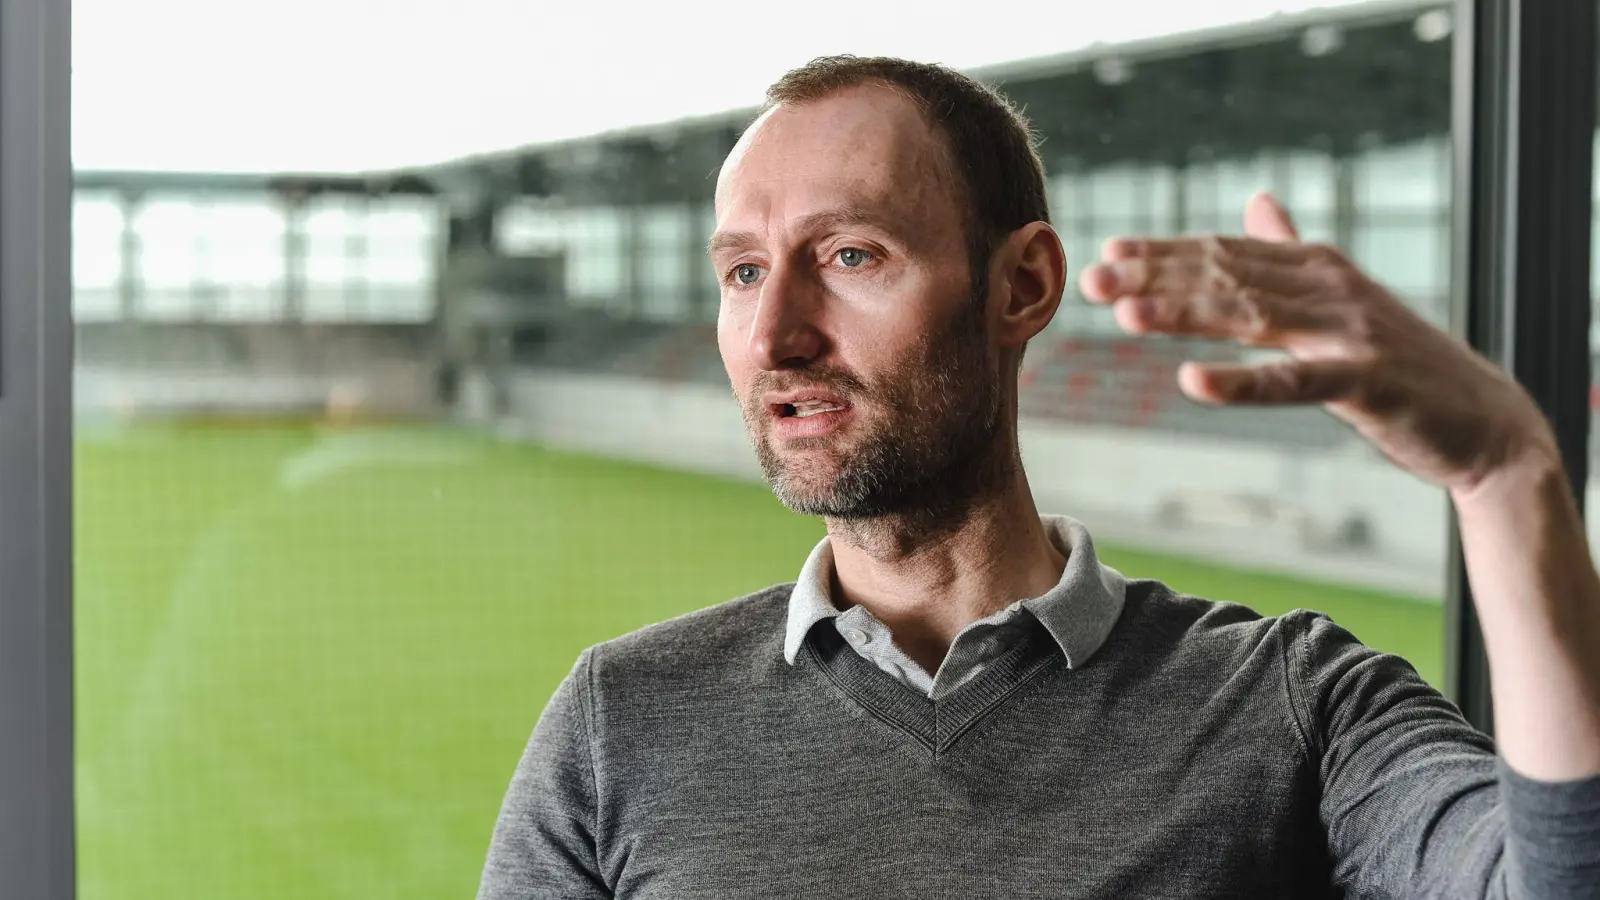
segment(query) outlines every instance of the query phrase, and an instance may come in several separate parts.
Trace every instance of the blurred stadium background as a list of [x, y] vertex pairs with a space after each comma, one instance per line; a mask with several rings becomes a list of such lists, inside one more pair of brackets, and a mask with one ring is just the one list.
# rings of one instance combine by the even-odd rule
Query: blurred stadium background
[[[744, 109], [413, 168], [356, 175], [266, 175], [79, 169], [75, 205], [80, 861], [85, 898], [454, 897], [471, 895], [504, 784], [540, 707], [584, 645], [794, 576], [821, 525], [785, 512], [763, 488], [714, 346], [717, 286], [705, 258], [715, 171], [752, 113]], [[1450, 321], [1450, 14], [1448, 4], [1385, 1], [1008, 63], [976, 71], [1025, 106], [1043, 140], [1054, 215], [1075, 274], [1111, 234], [1237, 231], [1244, 198], [1267, 187], [1286, 201], [1311, 239], [1335, 242], [1439, 324]], [[1182, 359], [1238, 357], [1232, 346], [1121, 338], [1107, 314], [1072, 294], [1023, 371], [1024, 449], [1042, 507], [1088, 521], [1124, 572], [1273, 613], [1316, 607], [1439, 679], [1447, 520], [1443, 495], [1396, 472], [1320, 410], [1203, 411], [1177, 394], [1173, 373]]]

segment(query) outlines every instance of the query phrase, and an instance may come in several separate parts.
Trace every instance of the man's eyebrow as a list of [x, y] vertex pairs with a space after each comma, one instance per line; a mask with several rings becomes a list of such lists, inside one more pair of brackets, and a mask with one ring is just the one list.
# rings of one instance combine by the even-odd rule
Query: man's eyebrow
[[758, 241], [757, 236], [750, 232], [718, 232], [711, 237], [708, 243], [708, 254], [714, 256], [725, 250], [741, 249], [755, 245]]
[[[885, 232], [894, 232], [893, 224], [882, 215], [859, 207], [842, 207], [809, 214], [796, 223], [797, 230], [808, 232], [822, 231], [832, 228], [864, 227]], [[722, 251], [746, 248], [759, 243], [759, 236], [750, 232], [718, 232], [712, 236], [708, 244], [708, 253], [713, 256]]]

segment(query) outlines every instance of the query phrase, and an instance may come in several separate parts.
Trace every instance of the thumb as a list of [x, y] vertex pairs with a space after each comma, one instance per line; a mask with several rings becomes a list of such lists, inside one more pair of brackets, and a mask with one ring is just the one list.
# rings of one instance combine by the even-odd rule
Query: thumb
[[1250, 237], [1273, 242], [1290, 242], [1299, 240], [1298, 233], [1288, 213], [1270, 193], [1262, 192], [1253, 196], [1246, 205], [1244, 219], [1246, 234]]

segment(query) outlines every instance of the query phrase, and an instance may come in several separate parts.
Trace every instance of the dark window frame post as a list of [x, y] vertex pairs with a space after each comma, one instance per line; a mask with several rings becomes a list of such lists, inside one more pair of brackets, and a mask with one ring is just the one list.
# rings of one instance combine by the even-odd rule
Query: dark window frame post
[[[1551, 420], [1581, 509], [1587, 482], [1591, 356], [1589, 348], [1591, 191], [1596, 108], [1597, 3], [1592, 0], [1458, 0], [1455, 8], [1454, 135], [1456, 192], [1452, 274], [1453, 318], [1470, 344], [1515, 375]], [[1475, 726], [1492, 733], [1493, 719], [1483, 642], [1462, 560], [1458, 533], [1452, 518], [1450, 589], [1446, 601], [1447, 680], [1452, 697]]]
[[70, 900], [75, 894], [73, 755], [71, 411], [72, 351], [69, 0], [0, 0], [0, 273], [0, 897], [36, 900]]

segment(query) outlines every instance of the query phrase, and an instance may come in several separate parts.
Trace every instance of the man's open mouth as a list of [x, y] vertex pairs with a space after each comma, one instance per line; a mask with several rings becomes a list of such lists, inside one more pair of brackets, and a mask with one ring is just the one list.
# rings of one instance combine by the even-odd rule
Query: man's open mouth
[[803, 418], [829, 412], [841, 411], [845, 408], [842, 404], [830, 401], [820, 400], [805, 400], [779, 405], [779, 413], [781, 417]]

